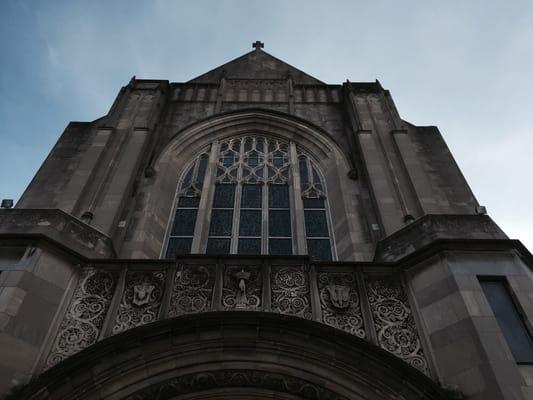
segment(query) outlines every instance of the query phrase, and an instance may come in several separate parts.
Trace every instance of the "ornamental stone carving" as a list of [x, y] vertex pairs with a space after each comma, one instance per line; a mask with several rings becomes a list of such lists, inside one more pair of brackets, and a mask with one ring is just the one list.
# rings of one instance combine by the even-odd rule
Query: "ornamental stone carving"
[[224, 275], [222, 303], [225, 309], [237, 309], [246, 310], [244, 309], [256, 310], [260, 308], [261, 304], [261, 298], [262, 278], [259, 266], [228, 266], [225, 270]]
[[82, 275], [66, 313], [60, 326], [59, 331], [53, 343], [52, 349], [46, 361], [45, 369], [49, 368], [70, 356], [97, 342], [100, 335], [104, 320], [113, 296], [117, 279], [117, 272], [89, 269], [84, 269]]
[[241, 395], [247, 392], [242, 389], [250, 389], [250, 393], [255, 389], [261, 389], [272, 393], [272, 399], [280, 399], [331, 400], [348, 400], [347, 398], [321, 386], [297, 377], [284, 375], [279, 373], [253, 370], [218, 370], [220, 371], [200, 372], [177, 377], [157, 384], [141, 390], [127, 397], [126, 400], [164, 400], [177, 399], [184, 395], [190, 395], [197, 392], [203, 392], [215, 389], [224, 389], [228, 399], [236, 395], [240, 398], [245, 398]]
[[210, 311], [212, 304], [213, 291], [215, 278], [215, 265], [180, 265], [175, 275], [169, 312], [169, 316], [172, 317], [184, 314]]
[[166, 271], [128, 271], [126, 277], [125, 287], [117, 313], [113, 330], [114, 334], [158, 320], [166, 275]]
[[308, 319], [312, 319], [312, 313], [310, 303], [310, 293], [308, 277], [308, 273], [303, 266], [285, 266], [283, 267], [273, 266], [271, 276], [271, 301], [272, 311], [277, 313], [294, 315]]
[[426, 374], [429, 375], [429, 368], [422, 348], [417, 329], [407, 298], [401, 283], [398, 279], [375, 278], [367, 278], [367, 283], [368, 298], [376, 331], [378, 341], [380, 346]]
[[318, 273], [318, 286], [322, 315], [322, 321], [326, 324], [345, 331], [361, 338], [366, 337], [360, 303], [360, 299], [356, 284], [356, 279], [353, 273]]

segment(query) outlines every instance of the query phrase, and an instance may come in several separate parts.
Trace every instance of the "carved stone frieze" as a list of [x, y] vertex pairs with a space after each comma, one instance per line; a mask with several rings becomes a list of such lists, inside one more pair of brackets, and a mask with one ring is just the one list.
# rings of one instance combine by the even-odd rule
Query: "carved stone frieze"
[[250, 310], [256, 310], [260, 309], [261, 305], [262, 280], [261, 271], [259, 266], [227, 266], [224, 272], [224, 276], [222, 300], [222, 304], [225, 309]]
[[368, 298], [376, 331], [378, 341], [380, 346], [426, 374], [429, 375], [429, 367], [422, 348], [417, 328], [404, 290], [400, 281], [396, 279], [375, 277], [366, 279]]
[[169, 312], [170, 317], [191, 313], [205, 312], [211, 310], [215, 276], [215, 265], [180, 265], [174, 279]]
[[223, 389], [228, 398], [232, 398], [232, 390], [237, 390], [241, 397], [244, 389], [250, 389], [251, 393], [255, 389], [260, 389], [272, 392], [272, 399], [283, 399], [330, 400], [347, 400], [347, 398], [321, 386], [297, 377], [284, 375], [279, 373], [250, 370], [219, 370], [185, 375], [162, 382], [141, 390], [127, 397], [126, 400], [150, 400], [154, 399], [161, 400], [180, 399], [180, 396], [198, 392], [203, 392], [216, 389]]
[[166, 271], [127, 271], [125, 286], [121, 301], [118, 309], [113, 330], [114, 334], [139, 326], [152, 322], [157, 321], [163, 295]]
[[104, 320], [113, 296], [117, 280], [118, 273], [101, 270], [85, 269], [82, 275], [60, 327], [45, 365], [45, 369], [49, 368], [68, 357], [93, 344], [98, 340]]
[[362, 338], [366, 337], [360, 303], [360, 299], [357, 287], [356, 279], [353, 273], [328, 273], [318, 273], [318, 286], [322, 315], [322, 321], [326, 324], [345, 331]]
[[308, 319], [312, 319], [312, 314], [310, 302], [310, 294], [308, 273], [303, 266], [273, 266], [271, 276], [271, 299], [272, 311], [277, 313], [294, 315]]

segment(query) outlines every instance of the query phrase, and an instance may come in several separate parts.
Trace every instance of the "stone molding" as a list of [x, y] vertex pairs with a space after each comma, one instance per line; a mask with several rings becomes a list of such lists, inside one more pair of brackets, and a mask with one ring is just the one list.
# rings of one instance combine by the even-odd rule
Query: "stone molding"
[[20, 399], [60, 398], [95, 399], [184, 399], [194, 393], [211, 394], [225, 388], [230, 394], [237, 390], [268, 390], [278, 398], [343, 400], [348, 399], [386, 400], [399, 398], [445, 400], [448, 396], [435, 382], [389, 353], [355, 336], [316, 322], [292, 316], [252, 311], [248, 312], [224, 311], [177, 317], [130, 330], [103, 340], [45, 372], [22, 391]]
[[25, 235], [41, 235], [78, 254], [87, 259], [108, 258], [115, 258], [116, 254], [111, 239], [101, 232], [59, 209], [0, 209], [0, 236], [5, 237], [13, 237]]

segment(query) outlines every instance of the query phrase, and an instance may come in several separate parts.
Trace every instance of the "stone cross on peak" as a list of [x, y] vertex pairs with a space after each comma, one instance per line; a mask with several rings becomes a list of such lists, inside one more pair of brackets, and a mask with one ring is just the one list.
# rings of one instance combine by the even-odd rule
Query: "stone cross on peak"
[[260, 50], [258, 49], [264, 48], [264, 43], [258, 40], [252, 44], [253, 45], [251, 46], [257, 50]]

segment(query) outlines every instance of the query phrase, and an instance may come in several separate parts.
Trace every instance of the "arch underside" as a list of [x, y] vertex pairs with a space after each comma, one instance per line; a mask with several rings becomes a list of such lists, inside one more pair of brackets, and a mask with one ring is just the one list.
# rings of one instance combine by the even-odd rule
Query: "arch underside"
[[363, 340], [315, 322], [289, 316], [258, 312], [214, 312], [178, 317], [143, 326], [106, 339], [69, 358], [44, 373], [26, 389], [22, 398], [77, 399], [181, 400], [212, 399], [288, 399], [336, 400], [361, 399], [446, 399], [444, 393], [431, 379], [390, 354]]

